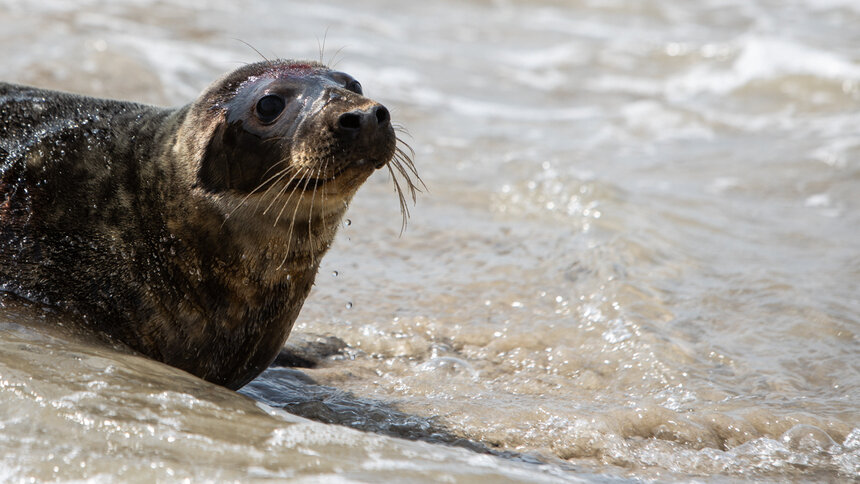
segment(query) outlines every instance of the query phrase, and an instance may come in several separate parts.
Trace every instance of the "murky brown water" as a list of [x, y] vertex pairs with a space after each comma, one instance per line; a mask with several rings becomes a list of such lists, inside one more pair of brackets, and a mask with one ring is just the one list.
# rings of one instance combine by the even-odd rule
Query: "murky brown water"
[[402, 238], [395, 195], [381, 172], [359, 194], [290, 341], [300, 348], [341, 348], [315, 369], [273, 368], [237, 394], [56, 328], [63, 316], [7, 300], [0, 324], [0, 479], [192, 480], [425, 481], [475, 482], [643, 479], [853, 480], [860, 476], [860, 34], [860, 6], [852, 0], [441, 2], [182, 2], [135, 1], [31, 2], [0, 0], [0, 79], [47, 87], [169, 105], [188, 102], [219, 74], [258, 58], [239, 38], [268, 56], [319, 58], [318, 39], [325, 37], [325, 59], [360, 79], [367, 94], [385, 103], [408, 130], [429, 193], [420, 198]]

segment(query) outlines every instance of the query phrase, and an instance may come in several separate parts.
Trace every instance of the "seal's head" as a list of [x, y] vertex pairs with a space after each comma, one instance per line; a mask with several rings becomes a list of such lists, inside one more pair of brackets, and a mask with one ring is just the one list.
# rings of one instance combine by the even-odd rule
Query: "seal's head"
[[197, 136], [192, 141], [199, 161], [195, 185], [209, 192], [244, 202], [250, 197], [259, 197], [257, 205], [267, 207], [263, 216], [274, 216], [274, 225], [308, 217], [322, 217], [340, 213], [364, 180], [376, 169], [386, 166], [397, 154], [397, 138], [387, 108], [363, 96], [361, 84], [348, 74], [331, 70], [318, 62], [268, 61], [243, 67], [215, 83], [193, 104], [184, 124]]

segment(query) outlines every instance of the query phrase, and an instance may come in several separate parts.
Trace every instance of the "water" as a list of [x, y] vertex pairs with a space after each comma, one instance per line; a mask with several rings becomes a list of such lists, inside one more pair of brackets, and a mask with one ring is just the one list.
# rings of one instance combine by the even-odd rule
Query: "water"
[[1, 79], [39, 86], [168, 105], [186, 103], [220, 74], [259, 57], [238, 38], [268, 56], [317, 58], [324, 39], [323, 59], [350, 73], [410, 131], [417, 164], [430, 191], [419, 198], [403, 236], [391, 182], [380, 172], [359, 192], [289, 343], [322, 360], [316, 368], [273, 368], [237, 394], [55, 327], [65, 317], [7, 300], [0, 335], [0, 476], [6, 479], [238, 480], [425, 481], [477, 482], [643, 479], [716, 481], [750, 478], [849, 481], [860, 477], [860, 298], [860, 48], [860, 6], [852, 0], [656, 2], [576, 1], [370, 2], [182, 2], [0, 2]]

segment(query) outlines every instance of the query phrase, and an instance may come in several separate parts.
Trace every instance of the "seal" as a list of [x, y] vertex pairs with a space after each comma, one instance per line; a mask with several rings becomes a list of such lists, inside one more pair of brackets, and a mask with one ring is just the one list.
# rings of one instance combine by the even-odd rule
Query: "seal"
[[[403, 208], [405, 187], [415, 196], [417, 174], [409, 153], [401, 147], [387, 108], [363, 96], [361, 85], [352, 77], [315, 62], [276, 60], [247, 65], [217, 80], [193, 102], [176, 110], [0, 83], [0, 289], [79, 314], [87, 327], [152, 358], [235, 390], [261, 373], [277, 357], [311, 288], [322, 257], [327, 252], [353, 194], [375, 169], [389, 168]], [[394, 175], [406, 179], [403, 187]]]

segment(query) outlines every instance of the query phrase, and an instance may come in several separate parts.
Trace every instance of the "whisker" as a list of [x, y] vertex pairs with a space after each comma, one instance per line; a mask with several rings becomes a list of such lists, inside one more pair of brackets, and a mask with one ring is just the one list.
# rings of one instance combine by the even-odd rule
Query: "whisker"
[[324, 35], [321, 43], [320, 44], [320, 40], [317, 36], [318, 47], [319, 51], [319, 62], [324, 65], [324, 55], [325, 45], [327, 37], [327, 34], [329, 30], [329, 27], [327, 27], [324, 33]]
[[[265, 215], [274, 204], [286, 191], [289, 187], [290, 183], [297, 179], [302, 173], [302, 171], [298, 169], [287, 181], [276, 196], [272, 200], [267, 207], [263, 212]], [[295, 193], [295, 187], [294, 189], [290, 196], [292, 196], [292, 193]], [[277, 225], [277, 218], [276, 220], [274, 225]], [[289, 198], [286, 200], [289, 201]]]
[[397, 132], [403, 133], [403, 134], [412, 138], [412, 137], [408, 130], [405, 126], [398, 123], [392, 123], [392, 128]]
[[415, 153], [413, 148], [407, 143], [400, 138], [396, 136], [396, 140], [398, 144], [402, 145], [405, 149], [400, 146], [395, 145], [395, 153], [400, 155], [405, 164], [409, 167], [412, 172], [420, 179], [420, 175], [419, 177], [413, 161], [415, 157]]
[[[286, 183], [284, 189], [279, 193], [278, 197], [281, 197], [286, 190], [290, 183], [291, 183], [295, 180], [297, 176], [302, 175], [298, 178], [298, 182], [296, 185], [287, 197], [283, 205], [276, 218], [275, 222], [273, 226], [276, 226], [279, 220], [290, 200], [294, 194], [301, 190], [300, 184], [304, 176], [310, 169], [306, 167], [303, 167]], [[307, 186], [309, 180], [305, 180], [305, 189]]]
[[[291, 247], [292, 243], [292, 235], [293, 227], [295, 220], [295, 211], [294, 215], [291, 221], [288, 232], [287, 239], [287, 244], [284, 256], [284, 258], [278, 268], [281, 269], [289, 257]], [[286, 208], [289, 203], [289, 201], [296, 192], [300, 190], [300, 188], [297, 184], [296, 186], [287, 198], [284, 203], [276, 219], [275, 223], [277, 224], [283, 212]], [[296, 207], [300, 206], [300, 200], [296, 202]], [[302, 170], [306, 172], [306, 169]]]
[[[282, 178], [293, 168], [288, 165], [282, 169], [277, 172], [265, 180], [260, 183], [251, 193], [252, 194], [257, 191], [261, 187], [278, 178]], [[264, 172], [262, 176], [266, 176], [269, 172], [277, 166], [277, 165], [290, 160], [288, 159], [283, 159], [276, 163], [271, 167]], [[266, 187], [264, 194], [268, 192], [277, 183], [275, 182]], [[258, 204], [259, 206], [259, 199]]]
[[232, 39], [235, 40], [244, 44], [250, 48], [266, 61], [271, 62], [268, 58], [267, 58], [257, 49], [249, 43], [241, 39], [236, 38]]
[[403, 153], [398, 149], [398, 152], [395, 153], [394, 159], [403, 164], [404, 164], [415, 177], [424, 189], [415, 188], [419, 191], [424, 191], [428, 190], [426, 186], [418, 173], [411, 159], [409, 158]]
[[[411, 161], [415, 156], [415, 152], [411, 145], [399, 137], [395, 136], [396, 141], [397, 145], [395, 147], [396, 151], [401, 153], [405, 157]], [[400, 146], [398, 145], [402, 145], [405, 149]]]
[[[328, 227], [328, 214], [329, 210], [327, 208], [327, 196], [326, 191], [324, 188], [321, 194], [321, 205], [323, 212], [322, 211], [323, 222], [323, 227]], [[330, 158], [326, 158], [323, 167], [323, 172], [326, 173], [331, 160]]]
[[401, 236], [407, 225], [407, 221], [409, 217], [409, 210], [401, 188], [399, 183], [395, 175], [394, 170], [391, 166], [391, 162], [387, 166], [393, 182], [395, 186], [395, 190], [398, 195], [399, 202], [402, 216]]
[[[289, 157], [282, 159], [275, 163], [264, 172], [261, 176], [261, 178], [267, 175], [269, 172], [285, 162], [291, 161]], [[267, 183], [271, 180], [278, 175], [274, 175], [274, 176], [262, 182], [258, 187], [258, 188]], [[290, 165], [287, 164], [280, 173], [290, 169]]]
[[[314, 205], [317, 191], [318, 189], [316, 184], [312, 192], [311, 204], [308, 213], [308, 241], [310, 245], [312, 258], [312, 262], [314, 261], [313, 258], [316, 251], [314, 244], [315, 240], [312, 234], [311, 229], [313, 214]], [[316, 178], [319, 179], [321, 173], [321, 167], [317, 167]]]
[[[285, 168], [269, 178], [265, 180], [243, 197], [235, 207], [226, 215], [222, 224], [222, 228], [226, 221], [253, 195], [261, 188], [272, 180], [285, 174], [290, 169], [289, 165]], [[264, 176], [274, 168], [288, 159], [283, 159], [272, 165], [263, 175]], [[263, 192], [262, 199], [266, 195], [273, 185], [271, 185]], [[259, 201], [258, 199], [257, 206], [259, 206]]]
[[280, 136], [276, 137], [272, 137], [268, 138], [262, 140], [263, 143], [281, 141], [288, 139], [286, 136]]
[[412, 200], [413, 204], [417, 203], [417, 188], [415, 184], [410, 177], [406, 174], [405, 170], [399, 162], [393, 162], [394, 166], [403, 177], [403, 181], [409, 191], [409, 195]]
[[[260, 204], [271, 191], [274, 188], [278, 186], [278, 183], [282, 181], [289, 173], [293, 167], [287, 166], [271, 177], [265, 182], [272, 181], [266, 189], [255, 205], [255, 211], [259, 208]], [[289, 182], [275, 195], [267, 208], [263, 213], [265, 214], [268, 209], [275, 200], [282, 194]]]
[[338, 55], [344, 50], [346, 46], [343, 46], [337, 50], [334, 54], [331, 59], [331, 62], [326, 65], [331, 69], [332, 69], [336, 66], [338, 61], [336, 61]]
[[[299, 199], [293, 212], [290, 223], [287, 240], [287, 246], [284, 258], [278, 268], [281, 269], [289, 257], [291, 247], [293, 238], [292, 237], [298, 210], [301, 204]], [[298, 190], [298, 185], [288, 198], [280, 212], [276, 221], [280, 218], [281, 214], [286, 207], [293, 194]], [[303, 186], [302, 191], [306, 189], [310, 179], [306, 177], [304, 188]], [[303, 173], [308, 173], [311, 169], [305, 168]]]

